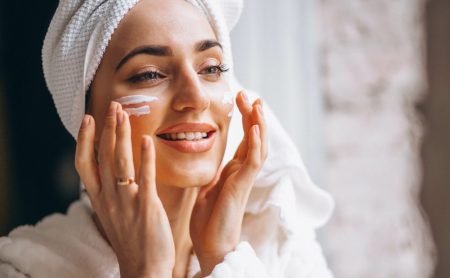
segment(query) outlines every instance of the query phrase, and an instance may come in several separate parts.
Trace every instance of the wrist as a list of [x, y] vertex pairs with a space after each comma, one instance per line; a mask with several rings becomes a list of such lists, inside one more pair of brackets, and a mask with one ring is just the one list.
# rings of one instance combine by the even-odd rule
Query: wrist
[[[151, 273], [145, 276], [145, 278], [172, 278], [172, 273], [166, 272], [154, 272], [152, 273]], [[141, 277], [144, 278], [144, 276]]]
[[205, 277], [211, 274], [211, 273], [215, 267], [217, 265], [223, 262], [225, 257], [225, 255], [229, 252], [225, 252], [221, 253], [211, 254], [206, 255], [198, 256], [202, 277]]
[[221, 259], [217, 259], [205, 261], [199, 261], [200, 265], [201, 273], [201, 277], [205, 277], [211, 274], [216, 265], [220, 264], [223, 260], [223, 258]]
[[172, 276], [172, 268], [167, 266], [158, 266], [154, 265], [150, 266], [152, 268], [150, 269], [145, 269], [141, 267], [127, 267], [122, 264], [119, 264], [120, 272], [120, 277], [125, 278], [171, 278]]
[[149, 273], [139, 273], [123, 271], [120, 271], [120, 277], [125, 278], [171, 278], [172, 276], [172, 274], [170, 272], [164, 271], [159, 272], [155, 271], [153, 271]]
[[173, 267], [167, 266], [155, 266], [149, 273], [146, 277], [151, 278], [160, 278], [158, 277], [165, 278], [172, 278], [173, 271]]
[[198, 258], [202, 276], [203, 277], [210, 275], [213, 270], [215, 266], [223, 262], [226, 255], [231, 252], [235, 249], [238, 243], [233, 241], [226, 244], [211, 246], [208, 247], [207, 250], [196, 250], [195, 245], [194, 246], [194, 250]]

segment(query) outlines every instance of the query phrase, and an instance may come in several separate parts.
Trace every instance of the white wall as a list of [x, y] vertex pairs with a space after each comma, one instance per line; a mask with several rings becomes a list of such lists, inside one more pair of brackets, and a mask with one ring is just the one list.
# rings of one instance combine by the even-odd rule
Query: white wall
[[241, 19], [232, 33], [232, 43], [236, 75], [244, 86], [261, 94], [274, 111], [289, 134], [301, 152], [305, 163], [316, 183], [321, 184], [323, 168], [322, 101], [318, 84], [318, 42], [315, 21], [315, 0], [289, 0], [279, 1], [257, 0], [245, 0], [245, 6]]

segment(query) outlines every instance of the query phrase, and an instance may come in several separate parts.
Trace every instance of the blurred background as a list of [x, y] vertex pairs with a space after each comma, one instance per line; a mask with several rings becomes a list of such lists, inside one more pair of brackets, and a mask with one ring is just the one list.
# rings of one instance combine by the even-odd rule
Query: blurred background
[[[241, 20], [232, 34], [236, 73], [245, 86], [263, 95], [297, 145], [315, 182], [333, 195], [337, 207], [329, 224], [319, 231], [324, 251], [336, 277], [450, 277], [450, 149], [450, 0], [366, 0], [287, 0], [283, 1], [245, 0], [245, 7]], [[44, 36], [58, 1], [0, 1], [0, 235], [5, 235], [17, 225], [33, 224], [52, 212], [65, 212], [69, 203], [78, 198], [78, 178], [73, 165], [74, 141], [62, 126], [44, 82], [41, 64], [41, 49]]]

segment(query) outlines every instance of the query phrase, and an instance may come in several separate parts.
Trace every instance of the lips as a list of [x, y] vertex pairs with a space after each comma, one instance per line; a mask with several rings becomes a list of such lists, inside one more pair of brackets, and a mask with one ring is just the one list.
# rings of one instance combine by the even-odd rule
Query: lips
[[161, 131], [157, 133], [157, 138], [163, 143], [172, 148], [178, 151], [188, 153], [194, 153], [205, 152], [209, 150], [212, 146], [214, 142], [215, 136], [217, 129], [211, 125], [206, 123], [180, 123], [182, 124], [177, 124]]

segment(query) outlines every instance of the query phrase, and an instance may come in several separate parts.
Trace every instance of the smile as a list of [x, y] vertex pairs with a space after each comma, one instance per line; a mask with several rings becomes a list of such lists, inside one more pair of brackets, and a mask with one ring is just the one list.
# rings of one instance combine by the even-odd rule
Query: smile
[[166, 129], [165, 129], [157, 134], [157, 138], [161, 140], [164, 144], [180, 152], [189, 153], [194, 153], [205, 152], [211, 149], [213, 145], [215, 137], [216, 132], [216, 128], [209, 124], [203, 123], [181, 123], [183, 124], [178, 124]]
[[158, 135], [162, 138], [166, 140], [176, 141], [177, 140], [182, 140], [193, 141], [208, 138], [208, 133], [206, 132], [201, 132], [198, 131], [194, 132], [187, 132], [169, 133]]

